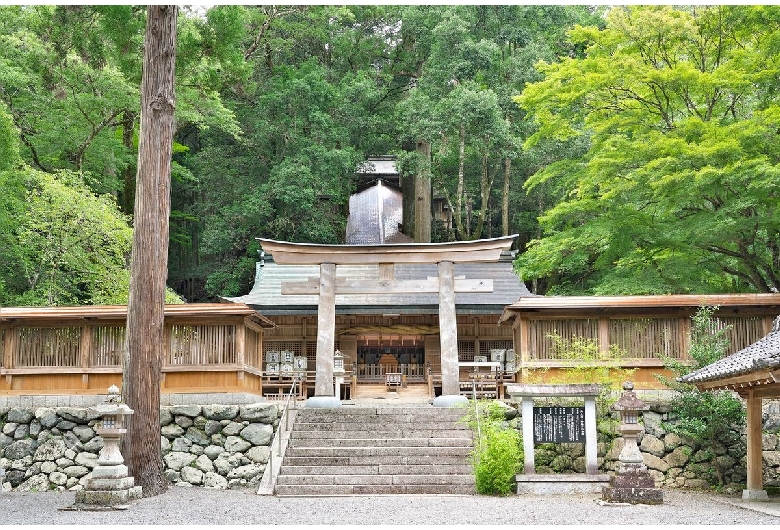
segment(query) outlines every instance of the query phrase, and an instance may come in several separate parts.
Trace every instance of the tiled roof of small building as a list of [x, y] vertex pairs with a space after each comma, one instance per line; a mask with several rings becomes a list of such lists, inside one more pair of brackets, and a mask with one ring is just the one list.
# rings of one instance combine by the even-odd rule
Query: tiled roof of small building
[[772, 331], [761, 339], [743, 349], [698, 370], [680, 377], [681, 381], [689, 383], [699, 383], [728, 378], [756, 371], [770, 369], [780, 366], [780, 316], [774, 322]]

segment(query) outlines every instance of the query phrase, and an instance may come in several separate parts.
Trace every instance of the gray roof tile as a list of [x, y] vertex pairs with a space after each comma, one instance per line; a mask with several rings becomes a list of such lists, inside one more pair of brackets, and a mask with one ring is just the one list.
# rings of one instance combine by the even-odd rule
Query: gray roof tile
[[700, 383], [737, 376], [756, 371], [775, 368], [780, 366], [780, 330], [778, 326], [780, 322], [780, 316], [775, 321], [772, 331], [761, 339], [743, 349], [700, 369], [680, 377], [681, 381], [689, 383]]
[[[319, 267], [315, 265], [280, 265], [266, 258], [264, 263], [258, 265], [254, 287], [247, 295], [224, 299], [249, 305], [265, 315], [282, 314], [293, 312], [316, 312], [318, 295], [281, 295], [281, 283], [288, 281], [301, 281], [319, 276]], [[456, 276], [463, 276], [468, 279], [492, 279], [494, 291], [490, 293], [456, 293], [456, 305], [460, 311], [476, 314], [483, 313], [492, 314], [501, 312], [505, 306], [514, 302], [521, 296], [533, 296], [513, 270], [511, 260], [492, 263], [456, 263], [454, 272]], [[405, 313], [416, 313], [438, 311], [438, 293], [387, 293], [367, 295], [336, 295], [337, 314], [368, 313], [403, 307]], [[396, 264], [395, 269], [395, 278], [401, 280], [421, 279], [438, 276], [436, 264]], [[378, 267], [374, 265], [339, 265], [337, 269], [337, 276], [353, 279], [378, 279]]]

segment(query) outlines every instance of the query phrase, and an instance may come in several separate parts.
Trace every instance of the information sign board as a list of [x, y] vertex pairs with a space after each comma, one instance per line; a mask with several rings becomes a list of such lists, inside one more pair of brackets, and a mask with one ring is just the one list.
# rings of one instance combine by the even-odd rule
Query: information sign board
[[534, 443], [585, 443], [585, 407], [533, 407], [533, 423]]

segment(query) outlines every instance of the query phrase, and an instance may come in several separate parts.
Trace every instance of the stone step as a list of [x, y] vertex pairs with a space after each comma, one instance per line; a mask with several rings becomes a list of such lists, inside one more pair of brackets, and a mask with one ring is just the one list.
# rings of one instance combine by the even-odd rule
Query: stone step
[[467, 458], [473, 449], [469, 446], [453, 447], [432, 447], [428, 446], [406, 447], [359, 447], [355, 446], [347, 447], [320, 447], [305, 446], [303, 447], [289, 447], [286, 452], [286, 457], [300, 457], [304, 456], [317, 457], [338, 457], [346, 454], [353, 457], [386, 456], [420, 456], [435, 455]]
[[316, 421], [307, 417], [299, 418], [296, 423], [301, 428], [307, 429], [328, 428], [332, 426], [335, 428], [364, 428], [368, 426], [372, 428], [379, 426], [424, 426], [427, 428], [436, 428], [470, 430], [470, 426], [464, 423], [459, 423], [453, 420], [410, 417], [401, 419], [384, 416], [366, 416], [364, 417], [356, 416], [352, 418], [334, 418], [330, 421], [324, 421], [320, 419]]
[[406, 407], [365, 407], [330, 409], [300, 409], [290, 436], [274, 492], [279, 496], [296, 495], [475, 494], [473, 471], [468, 459], [474, 442], [471, 428], [459, 420], [465, 415], [463, 410], [435, 408], [428, 406]]
[[275, 494], [279, 496], [337, 496], [362, 495], [475, 495], [475, 487], [471, 485], [443, 484], [431, 484], [429, 485], [286, 485], [277, 485]]
[[289, 441], [289, 447], [339, 447], [341, 448], [359, 446], [378, 447], [471, 447], [473, 439], [464, 437], [456, 438], [394, 438], [378, 439], [353, 437], [345, 438], [326, 438], [322, 437], [308, 438], [298, 438], [294, 430]]
[[342, 475], [338, 474], [324, 475], [291, 475], [278, 476], [277, 485], [424, 485], [446, 485], [450, 484], [463, 485], [474, 485], [475, 481], [473, 475], [456, 475], [450, 474], [422, 476], [418, 474], [410, 475]]
[[335, 423], [356, 423], [360, 422], [369, 423], [422, 423], [439, 424], [446, 423], [460, 425], [468, 428], [465, 422], [460, 422], [462, 416], [458, 415], [446, 415], [446, 416], [427, 414], [400, 414], [396, 415], [386, 414], [363, 414], [345, 413], [340, 415], [302, 414], [300, 410], [298, 422], [312, 424], [320, 423], [324, 424]]
[[371, 465], [326, 466], [291, 466], [283, 465], [279, 476], [288, 475], [326, 475], [330, 474], [353, 475], [394, 475], [398, 474], [411, 475], [451, 475], [468, 474], [472, 472], [471, 466], [467, 464], [455, 465], [420, 465], [416, 466], [371, 464]]
[[392, 465], [415, 466], [436, 464], [441, 465], [462, 465], [468, 462], [467, 458], [462, 455], [452, 455], [431, 454], [427, 455], [388, 455], [354, 456], [350, 455], [336, 456], [314, 456], [310, 455], [300, 456], [284, 456], [284, 466], [348, 466], [379, 465]]
[[472, 439], [472, 430], [448, 429], [427, 429], [426, 427], [412, 426], [389, 428], [368, 428], [364, 426], [360, 428], [350, 429], [343, 427], [331, 429], [325, 429], [321, 428], [313, 430], [306, 429], [298, 430], [297, 425], [292, 438], [297, 439], [326, 438], [347, 438], [351, 437], [363, 439], [414, 438], [443, 438], [447, 437]]

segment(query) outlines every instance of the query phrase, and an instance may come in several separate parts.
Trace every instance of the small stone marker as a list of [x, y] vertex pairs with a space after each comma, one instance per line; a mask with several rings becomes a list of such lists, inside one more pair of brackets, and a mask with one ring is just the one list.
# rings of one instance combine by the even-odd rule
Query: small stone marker
[[[517, 493], [548, 494], [557, 493], [599, 493], [608, 480], [608, 476], [598, 472], [596, 416], [596, 399], [602, 389], [597, 384], [551, 385], [505, 384], [505, 393], [514, 401], [519, 401], [522, 415], [523, 442], [524, 448], [524, 473], [516, 475]], [[541, 443], [581, 443], [585, 445], [585, 473], [561, 474], [535, 473], [534, 445]], [[534, 400], [539, 398], [554, 398], [583, 399], [584, 407], [558, 406], [534, 407]]]

